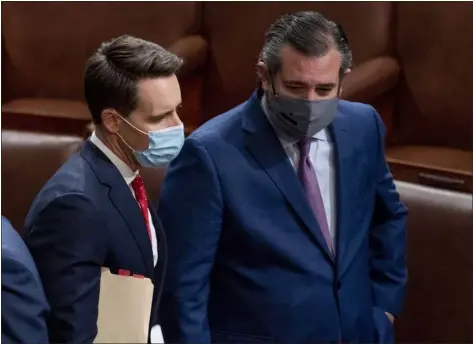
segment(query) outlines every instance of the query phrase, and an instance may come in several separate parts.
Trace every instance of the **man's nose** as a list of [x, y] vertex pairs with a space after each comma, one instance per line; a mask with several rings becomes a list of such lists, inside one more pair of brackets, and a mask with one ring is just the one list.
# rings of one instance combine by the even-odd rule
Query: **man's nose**
[[182, 123], [178, 114], [177, 115], [177, 111], [176, 113], [175, 111], [173, 115], [168, 117], [166, 125], [168, 126], [166, 127], [171, 127], [181, 125]]

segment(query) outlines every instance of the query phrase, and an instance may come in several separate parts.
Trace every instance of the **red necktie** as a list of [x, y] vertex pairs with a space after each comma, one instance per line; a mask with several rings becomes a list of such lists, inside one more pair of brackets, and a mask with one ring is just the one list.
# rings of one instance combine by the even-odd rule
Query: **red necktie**
[[135, 179], [132, 181], [131, 185], [135, 193], [136, 199], [139, 204], [143, 217], [144, 217], [147, 230], [150, 239], [151, 241], [151, 230], [149, 221], [148, 210], [148, 203], [145, 189], [143, 180], [141, 176], [137, 175]]

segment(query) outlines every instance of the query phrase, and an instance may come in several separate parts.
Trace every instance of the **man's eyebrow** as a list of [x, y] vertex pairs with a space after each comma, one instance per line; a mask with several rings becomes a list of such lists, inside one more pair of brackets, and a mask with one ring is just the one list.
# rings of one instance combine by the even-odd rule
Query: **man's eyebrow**
[[308, 85], [305, 82], [294, 80], [283, 80], [284, 85], [285, 84], [296, 85], [305, 85], [303, 86]]
[[[308, 84], [304, 82], [295, 80], [284, 80], [283, 83], [287, 85], [302, 86], [307, 86]], [[334, 83], [321, 83], [316, 85], [317, 88], [333, 88], [338, 84]]]
[[317, 84], [317, 88], [333, 88], [338, 84], [334, 83], [324, 83], [320, 84]]
[[[165, 117], [170, 114], [174, 112], [176, 110], [174, 109], [170, 109], [163, 112], [152, 115], [152, 117], [161, 118]], [[180, 108], [182, 106], [182, 102], [180, 102], [176, 107], [176, 109]]]

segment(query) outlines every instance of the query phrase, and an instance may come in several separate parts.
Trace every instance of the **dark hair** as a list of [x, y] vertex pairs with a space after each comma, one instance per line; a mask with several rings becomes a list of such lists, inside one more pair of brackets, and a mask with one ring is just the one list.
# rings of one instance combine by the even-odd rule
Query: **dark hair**
[[135, 110], [138, 102], [137, 89], [137, 84], [140, 79], [154, 78], [170, 76], [176, 73], [182, 65], [182, 59], [157, 44], [138, 38], [127, 35], [123, 35], [103, 44], [87, 61], [84, 76], [84, 91], [88, 106], [95, 124], [101, 124], [101, 112], [107, 108], [112, 108], [118, 111], [122, 116], [126, 117]]
[[289, 44], [294, 48], [307, 56], [321, 57], [325, 55], [332, 46], [339, 51], [341, 55], [340, 75], [342, 76], [345, 71], [352, 67], [352, 54], [348, 44], [347, 38], [340, 25], [328, 20], [324, 16], [319, 13], [310, 11], [305, 11], [284, 15], [271, 25], [265, 36], [265, 41], [259, 57], [260, 61], [265, 63], [271, 75], [277, 74], [281, 67], [281, 60], [280, 53], [283, 46]]

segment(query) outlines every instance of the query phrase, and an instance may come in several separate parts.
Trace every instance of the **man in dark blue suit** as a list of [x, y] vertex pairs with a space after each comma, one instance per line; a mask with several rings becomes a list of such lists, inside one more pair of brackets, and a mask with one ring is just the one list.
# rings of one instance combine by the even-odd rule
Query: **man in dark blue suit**
[[1, 226], [2, 234], [2, 270], [1, 274], [2, 278], [2, 289], [1, 293], [2, 311], [2, 327], [1, 342], [6, 344], [13, 343], [36, 343], [40, 344], [49, 343], [47, 327], [46, 322], [49, 311], [49, 307], [43, 289], [41, 281], [34, 262], [23, 240], [20, 236], [13, 228], [10, 222], [2, 216], [2, 222]]
[[384, 155], [384, 128], [380, 117], [371, 106], [339, 100], [342, 77], [350, 71], [352, 58], [347, 39], [340, 27], [314, 12], [301, 12], [281, 17], [268, 31], [257, 68], [261, 84], [257, 92], [246, 102], [206, 123], [187, 139], [179, 156], [171, 164], [163, 186], [158, 212], [167, 234], [169, 248], [168, 269], [161, 306], [164, 340], [171, 343], [256, 343], [271, 342], [292, 343], [393, 342], [392, 320], [400, 313], [407, 278], [405, 256], [406, 208], [401, 203]]
[[122, 36], [104, 44], [87, 62], [85, 73], [85, 94], [96, 130], [79, 153], [71, 157], [45, 185], [35, 199], [26, 220], [26, 242], [36, 262], [51, 309], [48, 325], [50, 341], [56, 343], [92, 343], [96, 335], [101, 267], [108, 267], [113, 273], [142, 275], [151, 278], [155, 287], [151, 326], [157, 322], [157, 304], [160, 297], [167, 258], [165, 234], [153, 207], [149, 206], [139, 170], [139, 166], [154, 167], [167, 165], [180, 151], [184, 137], [183, 126], [176, 112], [181, 102], [181, 93], [175, 73], [181, 65], [181, 59], [156, 44], [128, 36]]

